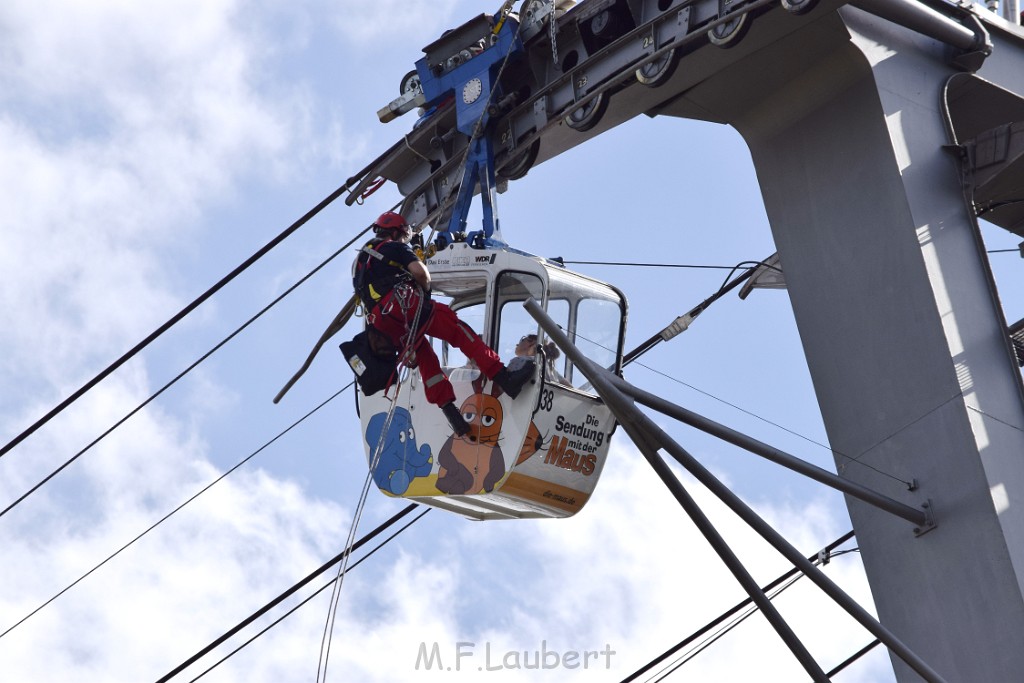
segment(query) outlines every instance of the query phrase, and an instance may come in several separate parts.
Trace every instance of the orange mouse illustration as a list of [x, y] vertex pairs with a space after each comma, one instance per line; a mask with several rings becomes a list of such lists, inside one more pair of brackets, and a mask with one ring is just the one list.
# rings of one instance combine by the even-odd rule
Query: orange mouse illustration
[[438, 455], [439, 472], [436, 487], [444, 493], [458, 494], [490, 492], [506, 473], [504, 458], [499, 444], [503, 420], [503, 408], [497, 397], [502, 393], [498, 384], [492, 384], [489, 393], [484, 393], [483, 386], [486, 381], [482, 376], [473, 382], [474, 393], [461, 404], [460, 411], [470, 427], [470, 432], [461, 438], [454, 434], [445, 442]]

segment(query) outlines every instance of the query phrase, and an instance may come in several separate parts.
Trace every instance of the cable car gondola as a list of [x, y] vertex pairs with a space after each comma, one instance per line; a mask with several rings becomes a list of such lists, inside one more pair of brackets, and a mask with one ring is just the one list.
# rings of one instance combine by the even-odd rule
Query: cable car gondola
[[[615, 422], [611, 413], [566, 359], [546, 359], [542, 350], [535, 360], [535, 377], [513, 401], [451, 346], [434, 339], [439, 358], [456, 391], [456, 403], [472, 429], [468, 436], [456, 436], [437, 407], [426, 401], [419, 372], [413, 368], [391, 389], [368, 396], [359, 391], [358, 401], [365, 451], [380, 491], [476, 519], [567, 517], [581, 510], [593, 493], [606, 459]], [[444, 300], [506, 360], [513, 356], [516, 344], [525, 334], [540, 334], [537, 324], [521, 306], [530, 297], [539, 302], [593, 361], [619, 371], [626, 318], [626, 299], [616, 287], [568, 270], [558, 263], [499, 245], [476, 248], [465, 242], [454, 242], [427, 259], [435, 299]]]
[[[398, 382], [381, 392], [389, 367], [377, 374], [367, 393], [356, 388], [363, 444], [374, 483], [387, 495], [401, 497], [477, 519], [568, 517], [579, 511], [591, 497], [605, 462], [615, 424], [611, 413], [567, 359], [535, 357], [535, 375], [514, 400], [470, 365], [458, 350], [433, 339], [444, 370], [452, 382], [460, 412], [472, 431], [459, 438], [439, 408], [427, 401], [418, 369], [403, 371]], [[479, 16], [424, 48], [425, 56], [416, 63], [416, 78], [403, 79], [403, 97], [389, 107], [382, 121], [421, 105], [425, 119], [448, 106], [457, 115], [435, 121], [439, 155], [447, 140], [464, 144], [460, 182], [427, 183], [407, 197], [401, 213], [407, 219], [433, 224], [431, 218], [448, 223], [424, 260], [431, 275], [432, 297], [447, 304], [508, 362], [520, 337], [536, 333], [541, 346], [545, 337], [521, 304], [531, 298], [540, 303], [590, 359], [619, 373], [621, 368], [627, 304], [621, 292], [610, 285], [566, 269], [563, 264], [515, 250], [499, 239], [493, 207], [496, 186], [494, 142], [487, 126], [494, 106], [512, 95], [501, 90], [501, 73], [508, 60], [522, 59], [523, 44], [509, 0], [495, 16]], [[276, 402], [306, 368], [323, 343], [344, 325], [355, 306], [354, 299], [329, 327], [300, 371], [277, 396]], [[466, 215], [477, 191], [483, 200], [483, 230], [465, 235]], [[389, 178], [390, 156], [382, 157], [365, 177]], [[362, 380], [366, 367], [358, 356], [352, 366]]]

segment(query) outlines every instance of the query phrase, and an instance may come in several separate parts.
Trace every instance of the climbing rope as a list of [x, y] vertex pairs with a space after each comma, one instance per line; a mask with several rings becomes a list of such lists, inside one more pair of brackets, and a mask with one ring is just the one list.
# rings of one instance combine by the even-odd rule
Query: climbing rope
[[[391, 302], [398, 306], [406, 326], [406, 332], [402, 340], [402, 347], [396, 369], [399, 375], [395, 384], [396, 389], [379, 436], [372, 453], [366, 478], [353, 517], [345, 547], [352, 547], [364, 508], [392, 421], [401, 390], [410, 368], [415, 367], [414, 349], [421, 336], [419, 326], [425, 298], [427, 294], [414, 284], [406, 282], [398, 285], [392, 290]], [[332, 636], [344, 578], [347, 570], [350, 554], [344, 553], [332, 592], [328, 614], [322, 639], [316, 683], [326, 682]]]
[[[399, 396], [404, 377], [399, 377], [395, 394], [391, 401], [384, 424], [373, 451], [367, 475], [355, 510], [347, 539], [344, 547], [352, 549], [357, 531], [373, 479], [373, 475], [378, 465], [386, 436], [390, 427]], [[345, 552], [342, 557], [332, 591], [318, 662], [317, 683], [326, 683], [331, 644], [344, 578], [347, 572], [351, 552]]]

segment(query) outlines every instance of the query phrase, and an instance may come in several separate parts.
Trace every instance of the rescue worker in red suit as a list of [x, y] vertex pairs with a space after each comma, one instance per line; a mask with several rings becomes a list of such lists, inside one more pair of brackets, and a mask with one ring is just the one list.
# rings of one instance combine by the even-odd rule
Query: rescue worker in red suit
[[467, 357], [474, 361], [484, 375], [498, 384], [504, 392], [514, 399], [524, 384], [534, 376], [533, 364], [510, 373], [496, 353], [446, 305], [430, 300], [431, 280], [429, 272], [409, 245], [413, 230], [399, 213], [385, 211], [373, 225], [376, 235], [362, 250], [356, 260], [353, 279], [356, 292], [368, 311], [367, 322], [387, 337], [398, 350], [404, 351], [410, 336], [409, 331], [419, 306], [418, 329], [412, 340], [415, 363], [420, 372], [427, 400], [440, 407], [457, 435], [464, 436], [471, 429], [454, 404], [455, 394], [452, 385], [441, 369], [439, 361], [425, 335], [437, 337], [456, 347]]

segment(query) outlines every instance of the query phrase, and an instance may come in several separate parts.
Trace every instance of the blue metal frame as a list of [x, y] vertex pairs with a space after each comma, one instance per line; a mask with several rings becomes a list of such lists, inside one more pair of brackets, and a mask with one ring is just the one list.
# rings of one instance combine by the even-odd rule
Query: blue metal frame
[[[492, 95], [500, 69], [506, 60], [524, 49], [519, 33], [519, 25], [516, 20], [509, 18], [500, 24], [500, 29], [487, 48], [462, 64], [440, 75], [435, 75], [425, 57], [415, 63], [428, 108], [436, 106], [449, 97], [454, 97], [458, 130], [470, 138], [463, 176], [447, 230], [439, 233], [439, 238], [451, 242], [455, 241], [455, 234], [465, 232], [468, 214], [477, 185], [480, 185], [483, 204], [483, 229], [467, 234], [467, 241], [476, 246], [508, 246], [500, 240], [500, 231], [494, 210], [496, 188], [494, 145], [489, 136], [483, 134], [490, 120], [489, 107], [494, 99]], [[474, 80], [480, 80], [480, 93], [472, 102], [466, 103], [463, 97], [464, 88]], [[495, 25], [501, 22], [502, 16], [494, 16]]]

